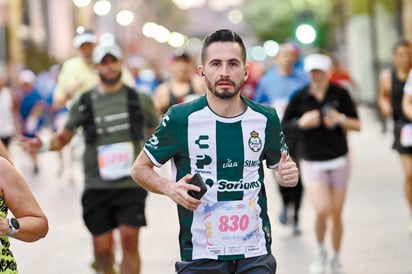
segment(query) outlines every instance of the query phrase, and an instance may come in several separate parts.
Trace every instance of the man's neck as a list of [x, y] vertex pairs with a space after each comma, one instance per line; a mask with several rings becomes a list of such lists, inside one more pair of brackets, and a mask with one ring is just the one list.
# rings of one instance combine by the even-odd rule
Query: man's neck
[[103, 93], [114, 93], [120, 90], [123, 84], [121, 81], [119, 81], [116, 83], [112, 85], [106, 84], [100, 81], [98, 84], [98, 90]]
[[207, 93], [206, 97], [208, 102], [209, 107], [218, 115], [226, 118], [230, 118], [238, 116], [245, 112], [246, 108], [247, 107], [245, 102], [241, 99], [240, 95], [236, 95], [235, 97], [228, 99], [222, 99], [217, 97], [210, 93]]

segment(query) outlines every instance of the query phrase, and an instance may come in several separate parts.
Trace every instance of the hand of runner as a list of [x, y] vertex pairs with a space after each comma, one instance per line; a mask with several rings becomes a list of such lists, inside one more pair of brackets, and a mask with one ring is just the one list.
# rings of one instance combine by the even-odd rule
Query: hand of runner
[[190, 196], [188, 193], [189, 190], [199, 191], [201, 189], [200, 188], [189, 183], [193, 175], [189, 174], [187, 174], [178, 181], [174, 183], [169, 184], [169, 188], [166, 193], [173, 201], [185, 208], [192, 211], [196, 209], [201, 203], [201, 201]]
[[22, 135], [17, 139], [19, 139], [18, 144], [26, 151], [31, 155], [33, 155], [37, 154], [42, 146], [42, 142], [39, 137], [30, 138]]
[[278, 177], [278, 183], [283, 186], [290, 187], [292, 187], [296, 185], [298, 181], [299, 173], [296, 163], [292, 160], [287, 158], [289, 157], [288, 156], [286, 152], [282, 152], [281, 154], [281, 158], [277, 169]]

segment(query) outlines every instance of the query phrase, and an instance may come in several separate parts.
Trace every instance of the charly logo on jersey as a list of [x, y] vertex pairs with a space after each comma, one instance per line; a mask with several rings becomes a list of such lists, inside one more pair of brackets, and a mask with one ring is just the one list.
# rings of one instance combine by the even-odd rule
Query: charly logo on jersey
[[250, 133], [251, 137], [249, 139], [248, 143], [249, 147], [253, 152], [257, 152], [261, 150], [262, 146], [262, 142], [259, 136], [259, 133], [255, 131], [253, 131]]
[[210, 139], [208, 135], [201, 135], [198, 137], [199, 138], [195, 140], [195, 144], [201, 149], [208, 149], [209, 147], [209, 145], [205, 142]]
[[[199, 169], [204, 169], [205, 166], [211, 164], [212, 160], [212, 159], [209, 155], [205, 154], [199, 154], [201, 155], [196, 155], [196, 167]], [[207, 135], [199, 135], [199, 136], [194, 142], [198, 147], [199, 149], [204, 150], [202, 149], [207, 149], [209, 148], [209, 144], [207, 143], [209, 139], [209, 136]]]

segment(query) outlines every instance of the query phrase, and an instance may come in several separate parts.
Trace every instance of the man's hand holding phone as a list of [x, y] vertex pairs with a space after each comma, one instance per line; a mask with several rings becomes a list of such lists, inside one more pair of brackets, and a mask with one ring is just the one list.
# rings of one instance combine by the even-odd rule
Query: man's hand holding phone
[[192, 197], [197, 199], [200, 200], [206, 192], [207, 190], [206, 184], [204, 182], [200, 174], [196, 173], [195, 173], [191, 179], [189, 183], [199, 187], [200, 189], [200, 191], [189, 190], [188, 193]]

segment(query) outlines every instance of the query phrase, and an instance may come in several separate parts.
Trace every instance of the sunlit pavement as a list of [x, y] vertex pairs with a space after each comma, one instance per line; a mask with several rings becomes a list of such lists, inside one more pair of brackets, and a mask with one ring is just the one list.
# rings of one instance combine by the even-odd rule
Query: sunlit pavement
[[[345, 229], [341, 259], [343, 265], [342, 273], [354, 274], [387, 273], [393, 274], [412, 273], [412, 238], [407, 231], [409, 216], [404, 196], [401, 169], [398, 157], [391, 149], [392, 133], [382, 134], [380, 125], [373, 110], [361, 106], [360, 112], [363, 125], [363, 132], [350, 134], [351, 157], [353, 158], [353, 170], [344, 213]], [[23, 243], [15, 240], [11, 243], [21, 274], [51, 274], [94, 273], [90, 267], [92, 260], [91, 238], [84, 226], [81, 216], [80, 197], [83, 185], [81, 167], [77, 162], [61, 176], [57, 176], [59, 163], [57, 153], [51, 152], [39, 155], [40, 173], [35, 176], [30, 173], [32, 168], [28, 159], [14, 143], [11, 152], [16, 165], [25, 177], [49, 219], [50, 231], [46, 238], [34, 243]], [[150, 193], [147, 203], [147, 212], [148, 226], [141, 230], [140, 249], [142, 260], [142, 274], [159, 274], [174, 273], [174, 262], [179, 258], [177, 237], [178, 229], [176, 206], [166, 197]], [[301, 223], [302, 235], [292, 237], [291, 226], [283, 226], [278, 223], [278, 216], [280, 205], [278, 190], [270, 176], [268, 176], [267, 185], [268, 200], [273, 232], [273, 252], [278, 260], [278, 274], [298, 274], [307, 273], [315, 245], [313, 226], [313, 211], [305, 197], [301, 211]], [[164, 167], [158, 171], [165, 174], [170, 174], [168, 168]], [[327, 249], [331, 252], [330, 239], [327, 238]], [[69, 177], [74, 178], [71, 184]]]

